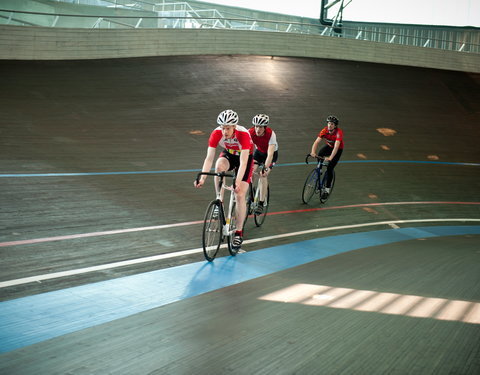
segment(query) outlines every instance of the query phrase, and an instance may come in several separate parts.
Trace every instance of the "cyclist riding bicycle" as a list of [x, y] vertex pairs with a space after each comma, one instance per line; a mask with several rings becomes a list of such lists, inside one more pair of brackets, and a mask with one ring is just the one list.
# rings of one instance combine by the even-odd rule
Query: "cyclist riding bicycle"
[[262, 214], [263, 210], [263, 205], [266, 197], [268, 184], [268, 178], [267, 178], [276, 162], [278, 157], [278, 145], [275, 132], [269, 127], [269, 116], [265, 114], [258, 114], [253, 117], [252, 122], [253, 127], [248, 130], [250, 134], [253, 142], [256, 147], [253, 158], [258, 164], [262, 164], [265, 166], [260, 173], [260, 179], [259, 183], [260, 191], [260, 200], [258, 203], [255, 213], [258, 215]]
[[[318, 135], [312, 146], [310, 154], [313, 157], [325, 157], [325, 161], [328, 162], [327, 171], [327, 185], [325, 190], [322, 194], [322, 198], [326, 198], [330, 192], [333, 173], [332, 173], [342, 154], [344, 149], [343, 132], [338, 126], [339, 122], [338, 118], [332, 115], [327, 117], [327, 126], [322, 129]], [[326, 143], [317, 153], [317, 149], [323, 138]]]
[[[239, 249], [243, 241], [243, 225], [246, 215], [246, 202], [245, 197], [248, 190], [253, 170], [253, 146], [251, 138], [248, 131], [245, 127], [238, 125], [239, 118], [236, 112], [230, 109], [222, 111], [218, 116], [217, 121], [218, 127], [213, 130], [209, 138], [208, 145], [207, 154], [202, 167], [202, 172], [209, 172], [214, 160], [217, 146], [219, 145], [223, 148], [215, 165], [215, 170], [217, 173], [235, 170], [236, 177], [235, 182], [236, 216], [236, 230], [233, 240], [233, 245], [235, 249]], [[194, 181], [194, 185], [197, 189], [203, 186], [207, 176], [203, 175], [198, 182]], [[215, 189], [218, 194], [218, 178], [215, 176]]]

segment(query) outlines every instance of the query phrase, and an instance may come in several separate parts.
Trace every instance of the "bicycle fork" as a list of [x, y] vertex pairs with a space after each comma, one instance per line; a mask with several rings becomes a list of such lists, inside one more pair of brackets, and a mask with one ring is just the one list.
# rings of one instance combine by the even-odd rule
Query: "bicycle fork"
[[229, 203], [229, 205], [227, 213], [224, 212], [223, 219], [224, 217], [223, 224], [223, 236], [231, 236], [235, 230], [235, 227], [230, 230], [232, 219], [233, 219], [235, 214], [234, 210], [235, 202], [235, 194], [232, 194]]

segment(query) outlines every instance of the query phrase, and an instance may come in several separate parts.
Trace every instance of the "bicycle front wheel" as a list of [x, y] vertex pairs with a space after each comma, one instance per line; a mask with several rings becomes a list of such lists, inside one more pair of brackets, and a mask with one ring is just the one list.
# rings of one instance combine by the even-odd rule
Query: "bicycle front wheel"
[[305, 181], [302, 193], [302, 197], [303, 203], [307, 204], [318, 189], [318, 176], [317, 169], [313, 169], [309, 174]]
[[263, 206], [263, 210], [261, 214], [260, 215], [254, 214], [254, 220], [257, 227], [260, 227], [264, 222], [267, 215], [270, 199], [270, 190], [268, 185], [267, 188], [267, 192]]
[[228, 225], [228, 247], [229, 253], [233, 256], [234, 256], [238, 253], [239, 249], [240, 248], [235, 248], [233, 245], [233, 238], [235, 234], [236, 226], [236, 213], [235, 209], [236, 207], [236, 203], [233, 203], [233, 207], [232, 208], [230, 221]]
[[206, 260], [210, 262], [214, 260], [217, 254], [223, 239], [223, 232], [222, 234], [223, 224], [222, 209], [219, 201], [215, 200], [210, 203], [206, 211], [204, 220], [202, 240], [203, 248], [204, 255]]

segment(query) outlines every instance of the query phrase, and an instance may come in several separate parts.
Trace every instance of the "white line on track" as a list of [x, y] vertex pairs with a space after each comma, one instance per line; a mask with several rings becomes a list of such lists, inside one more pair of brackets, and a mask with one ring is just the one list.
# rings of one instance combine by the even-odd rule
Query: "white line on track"
[[203, 223], [203, 220], [199, 221], [183, 222], [180, 223], [168, 224], [153, 226], [124, 229], [104, 231], [60, 236], [42, 238], [26, 240], [22, 240], [5, 242], [0, 242], [0, 247], [1, 247], [30, 244], [46, 242], [74, 239], [92, 237], [135, 232], [172, 228], [181, 226], [185, 226]]
[[[111, 235], [153, 230], [165, 229], [198, 224], [202, 224], [204, 220], [199, 220], [195, 221], [185, 222], [144, 227], [132, 228], [85, 233], [59, 236], [22, 240], [4, 242], [0, 242], [0, 247], [23, 245], [27, 245], [46, 242], [84, 238]], [[288, 214], [308, 212], [330, 210], [380, 206], [399, 205], [422, 205], [439, 204], [468, 205], [480, 205], [480, 202], [452, 202], [430, 201], [417, 201], [415, 202], [397, 202], [375, 203], [369, 203], [349, 205], [325, 207], [310, 208], [295, 210], [272, 212], [268, 213], [268, 215]]]
[[[0, 288], [8, 287], [58, 278], [65, 277], [103, 270], [156, 261], [164, 259], [168, 259], [202, 252], [203, 248], [197, 248], [171, 253], [163, 254], [117, 262], [95, 266], [66, 271], [28, 277], [0, 282]], [[452, 218], [448, 219], [424, 219], [406, 220], [384, 221], [368, 223], [340, 226], [325, 228], [319, 228], [258, 238], [244, 241], [244, 244], [254, 243], [259, 242], [282, 238], [298, 236], [308, 234], [329, 231], [359, 228], [373, 226], [404, 224], [430, 222], [480, 222], [480, 219], [458, 218]]]

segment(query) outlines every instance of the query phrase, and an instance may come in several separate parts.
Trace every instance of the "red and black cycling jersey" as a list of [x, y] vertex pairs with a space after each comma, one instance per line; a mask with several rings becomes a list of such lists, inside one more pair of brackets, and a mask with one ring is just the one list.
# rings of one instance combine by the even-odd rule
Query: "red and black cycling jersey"
[[223, 135], [222, 130], [220, 126], [214, 129], [211, 134], [208, 142], [209, 146], [215, 148], [219, 145], [229, 152], [230, 154], [239, 155], [242, 150], [250, 150], [249, 154], [253, 154], [253, 145], [252, 140], [249, 133], [247, 129], [242, 126], [237, 125], [235, 131], [233, 138], [225, 138]]
[[339, 128], [338, 127], [331, 133], [329, 133], [328, 128], [329, 127], [326, 127], [322, 129], [318, 135], [318, 137], [324, 139], [329, 146], [333, 148], [336, 141], [340, 141], [339, 149], [343, 149], [344, 148], [343, 135], [343, 131]]

